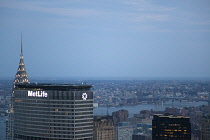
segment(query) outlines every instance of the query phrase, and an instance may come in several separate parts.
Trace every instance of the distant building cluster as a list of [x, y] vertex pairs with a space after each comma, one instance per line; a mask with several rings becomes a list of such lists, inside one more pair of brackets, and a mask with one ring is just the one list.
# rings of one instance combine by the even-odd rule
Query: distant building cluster
[[[164, 112], [159, 112], [146, 110], [142, 110], [139, 114], [135, 114], [133, 118], [125, 118], [126, 122], [122, 121], [119, 119], [127, 115], [127, 111], [124, 110], [120, 110], [112, 113], [112, 116], [95, 116], [95, 118], [100, 118], [100, 122], [110, 122], [105, 125], [100, 125], [100, 132], [96, 131], [99, 127], [98, 125], [94, 125], [94, 135], [95, 134], [101, 134], [101, 138], [93, 137], [98, 140], [103, 139], [102, 136], [108, 136], [113, 139], [114, 135], [116, 140], [163, 140], [167, 139], [174, 140], [208, 140], [210, 132], [210, 116], [205, 114], [210, 114], [210, 106], [204, 106], [202, 107], [193, 107], [185, 108], [185, 113], [184, 117], [181, 113], [175, 115], [170, 111], [177, 110], [181, 110], [176, 108], [167, 108]], [[199, 109], [201, 111], [195, 111]], [[190, 115], [192, 117], [187, 117]], [[194, 115], [191, 114], [194, 112]], [[98, 120], [96, 121], [93, 122], [98, 122]], [[163, 114], [156, 114], [161, 113]]]
[[210, 90], [210, 83], [209, 81], [195, 80], [187, 80], [189, 81], [183, 80], [123, 80], [119, 81], [113, 80], [105, 80], [101, 81], [91, 81], [94, 86], [94, 103], [98, 103], [99, 106], [119, 106], [132, 105], [150, 103], [155, 103], [155, 102], [159, 103], [171, 100], [197, 101], [208, 101], [209, 94]]

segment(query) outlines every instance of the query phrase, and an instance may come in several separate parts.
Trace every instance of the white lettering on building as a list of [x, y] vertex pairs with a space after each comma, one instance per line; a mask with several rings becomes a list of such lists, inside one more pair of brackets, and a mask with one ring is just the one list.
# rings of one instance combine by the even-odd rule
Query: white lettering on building
[[48, 95], [48, 93], [44, 91], [28, 91], [28, 96], [37, 97], [47, 97]]

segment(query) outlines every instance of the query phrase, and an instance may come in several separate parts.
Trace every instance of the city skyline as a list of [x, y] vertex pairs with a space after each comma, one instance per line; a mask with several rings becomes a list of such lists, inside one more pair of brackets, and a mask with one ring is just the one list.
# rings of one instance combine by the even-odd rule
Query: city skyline
[[78, 0], [72, 1], [44, 1], [0, 1], [0, 15], [1, 19], [0, 24], [1, 57], [0, 64], [3, 66], [0, 71], [0, 76], [13, 78], [17, 68], [20, 51], [21, 37], [21, 31], [23, 35], [23, 50], [27, 71], [30, 78], [37, 77], [134, 77], [196, 77], [210, 77], [210, 42], [209, 38], [210, 34], [210, 14], [209, 1], [175, 1], [150, 1], [138, 0], [130, 1], [126, 0], [122, 1], [108, 1], [104, 2], [92, 1], [82, 1]]

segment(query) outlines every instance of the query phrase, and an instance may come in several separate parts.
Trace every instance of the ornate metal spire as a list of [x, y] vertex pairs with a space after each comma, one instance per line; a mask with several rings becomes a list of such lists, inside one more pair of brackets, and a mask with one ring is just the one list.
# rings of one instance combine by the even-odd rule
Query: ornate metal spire
[[21, 47], [20, 60], [18, 70], [15, 76], [14, 83], [15, 84], [29, 84], [30, 82], [28, 78], [28, 74], [26, 72], [26, 68], [25, 67], [23, 54], [22, 41], [22, 33], [21, 36]]
[[23, 52], [22, 43], [22, 33], [21, 36], [21, 54], [19, 55], [23, 56]]

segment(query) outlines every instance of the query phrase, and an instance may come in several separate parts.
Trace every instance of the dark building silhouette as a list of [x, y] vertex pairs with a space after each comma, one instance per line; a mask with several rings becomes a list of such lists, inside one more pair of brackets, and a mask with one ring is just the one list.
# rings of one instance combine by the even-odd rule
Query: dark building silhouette
[[129, 115], [128, 110], [125, 110], [123, 109], [112, 113], [114, 124], [116, 127], [118, 123], [119, 122], [127, 122], [128, 121], [128, 117]]
[[139, 134], [133, 134], [132, 136], [132, 140], [151, 140], [151, 135], [147, 135], [142, 133], [137, 133]]
[[166, 140], [164, 139], [171, 140], [191, 140], [191, 128], [190, 119], [189, 117], [177, 116], [177, 117], [169, 115], [162, 115], [158, 114], [153, 116], [152, 125], [152, 140]]
[[201, 140], [209, 140], [210, 138], [210, 115], [206, 116], [203, 116], [201, 119]]
[[[207, 90], [209, 94], [207, 95], [209, 95], [208, 98], [208, 104], [210, 107], [210, 84], [208, 84], [207, 89]], [[210, 112], [210, 111], [209, 110], [209, 112]]]
[[89, 89], [93, 86], [87, 85], [51, 84], [29, 84], [25, 85], [21, 84], [17, 84], [14, 89], [14, 98], [13, 102], [14, 106], [14, 140], [66, 140], [93, 140], [93, 92]]

